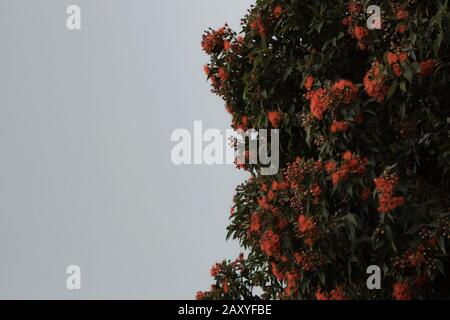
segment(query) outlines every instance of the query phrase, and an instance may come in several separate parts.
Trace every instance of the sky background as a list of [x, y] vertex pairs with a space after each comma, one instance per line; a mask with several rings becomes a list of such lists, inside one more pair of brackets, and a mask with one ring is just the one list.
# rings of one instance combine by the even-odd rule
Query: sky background
[[[208, 289], [212, 281], [209, 274], [210, 265], [224, 258], [236, 258], [240, 251], [237, 243], [225, 242], [226, 228], [235, 187], [247, 176], [230, 166], [174, 166], [171, 161], [171, 133], [178, 128], [193, 130], [194, 120], [202, 120], [206, 128], [228, 129], [230, 120], [222, 101], [211, 93], [201, 68], [208, 60], [201, 50], [200, 42], [203, 31], [209, 27], [218, 28], [226, 22], [238, 30], [240, 20], [253, 0], [165, 0], [0, 0], [0, 299], [193, 299], [197, 290]], [[69, 31], [66, 27], [66, 8], [72, 4], [80, 5], [82, 14], [82, 31]], [[66, 287], [66, 266], [80, 265], [82, 272], [82, 291], [69, 291]]]

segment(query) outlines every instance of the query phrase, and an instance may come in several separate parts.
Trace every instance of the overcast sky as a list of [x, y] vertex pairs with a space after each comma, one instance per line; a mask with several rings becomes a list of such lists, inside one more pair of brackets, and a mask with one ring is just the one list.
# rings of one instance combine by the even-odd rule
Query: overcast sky
[[[201, 67], [208, 61], [200, 46], [202, 31], [209, 27], [219, 27], [228, 21], [232, 27], [238, 27], [240, 19], [253, 0], [160, 0], [0, 0], [0, 204], [0, 298], [44, 298], [48, 299], [113, 298], [135, 299], [194, 298], [196, 291], [208, 288], [211, 283], [209, 268], [217, 260], [236, 257], [240, 252], [237, 243], [225, 242], [226, 228], [235, 188], [246, 176], [231, 166], [174, 166], [171, 161], [171, 133], [178, 128], [193, 130], [194, 120], [202, 120], [206, 128], [228, 129], [230, 121], [222, 102], [210, 93]], [[80, 265], [82, 272], [82, 290], [70, 292], [66, 287], [66, 267], [70, 265]], [[72, 4], [81, 6], [82, 30], [70, 31], [66, 28], [66, 8]]]

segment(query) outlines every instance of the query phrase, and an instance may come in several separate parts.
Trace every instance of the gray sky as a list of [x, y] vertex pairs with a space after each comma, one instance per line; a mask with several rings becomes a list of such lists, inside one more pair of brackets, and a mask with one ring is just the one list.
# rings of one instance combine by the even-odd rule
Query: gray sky
[[[202, 32], [208, 27], [219, 27], [226, 21], [238, 28], [240, 19], [253, 0], [162, 0], [0, 0], [0, 204], [0, 298], [53, 298], [68, 299], [91, 298], [157, 299], [170, 298], [194, 298], [196, 290], [207, 289], [211, 283], [209, 268], [215, 261], [239, 255], [238, 244], [225, 242], [226, 228], [235, 187], [245, 179], [245, 175], [230, 166], [174, 166], [170, 159], [172, 131], [177, 128], [193, 129], [194, 120], [202, 120], [207, 128], [227, 129], [230, 121], [221, 101], [210, 93], [201, 67], [208, 61], [200, 46]], [[82, 268], [82, 291], [69, 291], [66, 287], [66, 266], [77, 264]], [[66, 30], [66, 8], [71, 4], [80, 5], [82, 12], [82, 31]]]

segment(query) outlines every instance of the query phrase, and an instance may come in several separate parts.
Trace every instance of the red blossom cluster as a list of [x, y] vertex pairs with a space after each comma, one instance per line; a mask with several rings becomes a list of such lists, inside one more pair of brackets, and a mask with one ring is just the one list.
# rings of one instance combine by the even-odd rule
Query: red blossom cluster
[[275, 257], [279, 255], [280, 249], [280, 237], [276, 233], [271, 230], [269, 230], [265, 232], [261, 238], [260, 243], [260, 247], [264, 254], [265, 254], [269, 257]]
[[348, 80], [340, 80], [334, 83], [331, 87], [331, 89], [322, 87], [315, 90], [311, 90], [315, 79], [311, 76], [308, 76], [305, 80], [304, 86], [308, 91], [305, 96], [310, 103], [310, 109], [313, 116], [318, 120], [322, 120], [326, 111], [333, 105], [336, 105], [342, 102], [347, 105], [351, 103], [357, 98], [359, 90], [355, 84]]
[[389, 88], [385, 83], [386, 79], [381, 70], [382, 65], [376, 60], [372, 65], [371, 69], [367, 73], [364, 78], [363, 83], [364, 81], [364, 87], [366, 91], [369, 96], [375, 99], [379, 102], [383, 102]]
[[343, 287], [338, 287], [333, 290], [329, 292], [328, 293], [323, 291], [320, 288], [316, 293], [316, 299], [320, 301], [334, 300], [338, 301], [341, 300], [345, 300], [347, 299], [343, 289], [341, 288]]
[[434, 71], [437, 63], [436, 60], [435, 60], [429, 59], [431, 60], [427, 60], [420, 63], [421, 70], [419, 74], [420, 77], [428, 77], [433, 74]]
[[260, 231], [261, 227], [260, 215], [257, 213], [253, 213], [251, 217], [249, 232], [252, 233], [257, 233]]
[[298, 292], [298, 284], [300, 277], [300, 276], [297, 272], [293, 271], [286, 273], [286, 277], [287, 285], [285, 289], [285, 293], [287, 297], [290, 297]]
[[414, 268], [421, 266], [426, 260], [426, 247], [423, 245], [419, 245], [419, 247], [413, 250], [409, 250], [400, 257], [397, 257], [394, 261], [393, 265], [397, 268], [399, 269]]
[[404, 281], [403, 282], [399, 282], [393, 285], [393, 295], [394, 299], [399, 300], [411, 300], [412, 298], [412, 294], [410, 286], [408, 282]]
[[401, 63], [403, 63], [407, 61], [409, 57], [408, 58], [408, 53], [401, 51], [394, 53], [390, 51], [389, 50], [386, 54], [386, 58], [388, 63], [391, 67], [395, 75], [398, 77], [402, 76], [403, 72], [401, 67]]
[[304, 239], [304, 243], [311, 248], [313, 247], [314, 243], [314, 242], [318, 237], [317, 226], [312, 217], [305, 217], [303, 214], [299, 216], [298, 221], [298, 230]]
[[281, 5], [277, 5], [273, 10], [274, 16], [277, 18], [279, 18], [281, 15], [283, 11], [283, 9]]
[[268, 114], [268, 119], [270, 123], [273, 128], [278, 128], [281, 121], [280, 113], [277, 111], [269, 111]]
[[309, 75], [305, 78], [304, 85], [305, 89], [309, 91], [312, 89], [314, 83], [314, 79], [315, 80], [313, 76]]
[[358, 20], [364, 8], [362, 3], [358, 1], [350, 1], [348, 5], [348, 11], [350, 15], [346, 17], [342, 20], [342, 24], [348, 28], [348, 33], [350, 34], [358, 40], [358, 48], [362, 50], [366, 50], [367, 44], [366, 37], [367, 39], [369, 32], [366, 26], [358, 25]]
[[319, 177], [323, 172], [323, 166], [321, 161], [305, 160], [299, 157], [292, 163], [290, 163], [285, 171], [285, 179], [289, 184], [292, 194], [290, 200], [291, 207], [302, 212], [309, 202], [314, 205], [318, 205], [322, 194], [322, 189], [319, 183]]
[[258, 15], [250, 24], [250, 28], [253, 30], [254, 30], [258, 31], [259, 35], [263, 38], [267, 37], [266, 36], [266, 33], [263, 22], [261, 16]]
[[348, 131], [350, 127], [350, 123], [346, 121], [338, 121], [334, 120], [332, 124], [330, 130], [331, 133], [335, 134], [340, 132], [344, 132]]
[[232, 127], [237, 130], [241, 130], [245, 132], [249, 127], [248, 124], [249, 124], [249, 120], [247, 116], [245, 115], [244, 115], [240, 117], [240, 119], [236, 116], [233, 117], [232, 123]]
[[221, 270], [221, 264], [217, 263], [215, 264], [211, 267], [210, 274], [212, 277], [216, 277], [217, 275]]
[[295, 259], [295, 263], [299, 266], [306, 272], [313, 272], [323, 265], [325, 261], [325, 258], [317, 252], [313, 251], [308, 252], [296, 253], [294, 255]]
[[225, 28], [221, 28], [217, 30], [211, 30], [207, 31], [203, 36], [202, 43], [202, 47], [205, 52], [205, 53], [210, 54], [218, 53], [224, 50], [224, 42]]
[[369, 162], [367, 158], [362, 158], [358, 155], [354, 154], [349, 151], [342, 153], [342, 160], [339, 166], [335, 161], [328, 161], [325, 166], [326, 171], [331, 175], [333, 185], [336, 187], [342, 182], [344, 182], [348, 180], [351, 174], [357, 174], [361, 175], [366, 172], [366, 168]]
[[315, 90], [310, 91], [306, 94], [306, 98], [310, 101], [310, 109], [313, 116], [319, 120], [323, 119], [324, 114], [333, 103], [331, 91], [325, 88], [320, 88]]
[[405, 197], [394, 197], [394, 190], [397, 185], [399, 181], [399, 177], [396, 175], [391, 175], [385, 174], [385, 175], [375, 180], [375, 184], [379, 195], [379, 206], [378, 211], [381, 213], [388, 213], [398, 208], [399, 207], [404, 205], [405, 201]]
[[343, 102], [345, 104], [349, 104], [351, 103], [357, 98], [358, 94], [358, 87], [352, 82], [348, 80], [340, 80], [335, 83], [332, 87], [333, 92], [333, 96], [338, 100]]

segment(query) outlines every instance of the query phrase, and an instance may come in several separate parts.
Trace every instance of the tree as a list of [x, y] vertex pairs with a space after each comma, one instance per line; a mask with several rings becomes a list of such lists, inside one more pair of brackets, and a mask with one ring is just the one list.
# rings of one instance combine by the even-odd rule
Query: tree
[[[450, 15], [447, 1], [439, 0], [422, 1], [258, 0], [242, 20], [242, 31], [238, 34], [226, 26], [218, 30], [209, 29], [203, 36], [202, 47], [212, 57], [205, 70], [214, 92], [224, 99], [235, 129], [279, 128], [280, 132], [280, 162], [282, 170], [275, 176], [260, 175], [261, 165], [238, 165], [250, 173], [250, 179], [237, 188], [227, 236], [238, 240], [248, 254], [237, 259], [216, 264], [211, 271], [215, 282], [210, 291], [197, 293], [198, 299], [415, 299], [450, 299], [450, 263], [448, 255], [450, 235], [450, 37]], [[369, 290], [366, 283], [370, 266], [379, 266], [382, 278], [380, 290]], [[367, 10], [371, 4], [381, 7], [381, 29], [371, 29], [367, 21], [372, 15]]]

